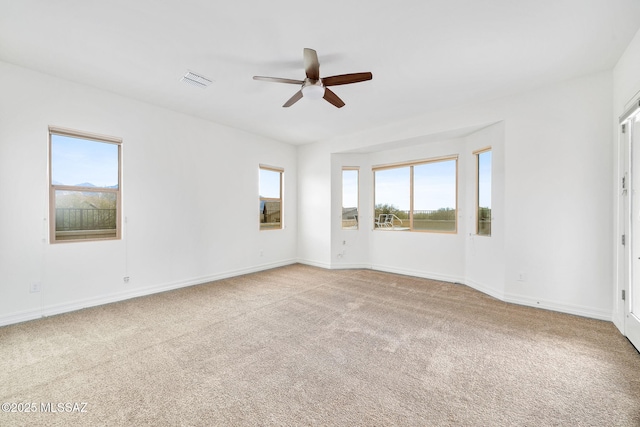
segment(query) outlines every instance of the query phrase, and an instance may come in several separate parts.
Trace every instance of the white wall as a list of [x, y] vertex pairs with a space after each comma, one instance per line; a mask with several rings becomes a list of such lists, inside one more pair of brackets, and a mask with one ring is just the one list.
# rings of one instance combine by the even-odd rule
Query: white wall
[[[611, 138], [612, 84], [611, 73], [607, 72], [569, 81], [564, 84], [528, 93], [510, 100], [506, 114], [506, 231], [506, 276], [505, 291], [506, 299], [610, 320], [612, 312], [611, 281], [612, 276], [610, 243], [613, 235], [612, 219], [613, 215], [611, 185], [613, 142]], [[522, 283], [515, 279], [521, 271], [527, 279]]]
[[[465, 176], [461, 179], [462, 185], [466, 190], [465, 198], [461, 198], [461, 202], [465, 209], [462, 216], [466, 223], [465, 244], [464, 283], [497, 298], [504, 299], [505, 295], [505, 227], [506, 223], [505, 206], [505, 122], [499, 122], [473, 133], [465, 138], [464, 155], [466, 159]], [[476, 158], [473, 152], [490, 146], [492, 150], [492, 181], [491, 185], [492, 217], [492, 225], [491, 236], [481, 236], [475, 234], [476, 222], [476, 196], [475, 191], [477, 183], [476, 176]]]
[[[460, 281], [508, 301], [610, 320], [612, 313], [612, 175], [611, 103], [612, 83], [611, 72], [603, 72], [487, 103], [410, 118], [400, 123], [314, 144], [299, 151], [299, 165], [315, 163], [313, 183], [321, 183], [322, 192], [306, 190], [307, 170], [300, 166], [300, 193], [313, 193], [315, 206], [329, 193], [339, 165], [330, 156], [335, 153], [372, 153], [367, 165], [385, 162], [396, 154], [404, 160], [419, 159], [440, 152], [450, 154], [457, 151], [461, 156], [461, 182], [465, 184], [460, 193], [462, 219], [460, 232], [455, 237], [426, 233], [400, 233], [384, 234], [360, 227], [359, 233], [369, 233], [369, 263], [372, 267], [414, 275]], [[496, 146], [493, 189], [496, 202], [491, 240], [469, 235], [472, 208], [469, 184], [474, 165], [469, 154], [482, 144]], [[301, 234], [307, 233], [307, 226], [325, 230], [334, 222], [332, 233], [324, 232], [314, 240], [314, 252], [323, 254], [322, 263], [340, 266], [336, 259], [342, 234], [336, 231], [338, 209], [316, 215], [311, 223], [300, 224]], [[464, 129], [476, 129], [461, 141], [448, 141], [450, 135]], [[303, 215], [311, 210], [307, 200], [300, 198], [299, 213]], [[374, 188], [363, 184], [362, 193], [371, 195]], [[315, 262], [309, 251], [303, 261]], [[407, 258], [395, 254], [412, 254]]]
[[[296, 261], [330, 268], [373, 267], [413, 275], [460, 281], [504, 300], [610, 320], [613, 306], [613, 188], [612, 93], [629, 92], [638, 71], [639, 42], [635, 39], [618, 68], [615, 92], [611, 72], [604, 72], [491, 102], [423, 115], [360, 133], [298, 148], [0, 62], [0, 281], [0, 325], [17, 321], [288, 263]], [[47, 125], [123, 137], [124, 171], [123, 208], [126, 221], [123, 240], [49, 245], [47, 234]], [[364, 221], [371, 222], [373, 197], [371, 165], [389, 162], [391, 158], [409, 160], [456, 152], [460, 153], [460, 232], [455, 236], [426, 233], [375, 233]], [[471, 235], [472, 225], [470, 182], [473, 166], [471, 151], [486, 144], [494, 146], [494, 222], [490, 239]], [[285, 167], [285, 230], [260, 232], [257, 223], [258, 167], [260, 163]], [[356, 231], [339, 229], [341, 170], [344, 165], [361, 167], [361, 205], [364, 224]], [[30, 283], [43, 283], [42, 293], [28, 293]], [[229, 206], [238, 225], [229, 227]], [[398, 257], [400, 249], [410, 256]], [[124, 275], [132, 278], [124, 285]]]
[[[640, 31], [635, 36], [614, 68], [613, 73], [613, 84], [612, 139], [616, 141], [614, 155], [615, 169], [612, 180], [612, 191], [615, 197], [612, 201], [613, 206], [619, 206], [620, 201], [618, 198], [620, 181], [625, 169], [620, 165], [623, 155], [618, 144], [619, 130], [619, 118], [629, 107], [632, 102], [640, 99]], [[624, 320], [625, 310], [624, 303], [621, 298], [621, 291], [626, 288], [624, 268], [625, 264], [622, 259], [625, 253], [620, 243], [619, 236], [625, 233], [623, 221], [623, 213], [618, 209], [615, 216], [616, 230], [611, 245], [612, 250], [615, 255], [613, 268], [615, 272], [615, 276], [612, 297], [614, 302], [613, 313], [613, 321], [620, 330], [624, 332]]]
[[360, 189], [371, 187], [372, 175], [369, 155], [361, 154], [332, 154], [331, 159], [332, 166], [331, 177], [331, 214], [332, 218], [331, 225], [331, 268], [371, 268], [369, 234], [366, 230], [371, 229], [373, 222], [373, 204], [372, 195], [366, 191], [359, 191], [358, 198], [359, 207], [358, 218], [358, 229], [342, 229], [342, 167], [359, 167], [358, 179]]
[[[0, 62], [0, 272], [0, 325], [130, 297], [295, 262], [297, 247], [297, 163], [295, 147], [66, 81]], [[123, 212], [126, 219], [122, 240], [48, 244], [48, 125], [120, 137], [123, 141]], [[284, 230], [259, 232], [258, 167], [260, 163], [283, 167], [285, 171]], [[42, 293], [29, 293], [29, 285], [36, 282], [42, 284]], [[130, 276], [130, 283], [124, 283], [123, 276]]]
[[[385, 271], [416, 275], [423, 275], [428, 272], [428, 277], [455, 282], [462, 282], [464, 270], [464, 237], [466, 230], [466, 223], [458, 218], [458, 232], [454, 234], [448, 233], [392, 232], [377, 230], [373, 230], [370, 237], [371, 247], [370, 251], [372, 268]], [[375, 152], [370, 155], [372, 165], [380, 165], [440, 157], [458, 154], [464, 151], [464, 141], [459, 139], [421, 144], [419, 140], [414, 141], [415, 146], [406, 147]], [[463, 179], [466, 168], [466, 159], [461, 156], [458, 160], [458, 179]], [[464, 199], [465, 187], [458, 186], [458, 200]], [[458, 206], [459, 215], [465, 210]]]

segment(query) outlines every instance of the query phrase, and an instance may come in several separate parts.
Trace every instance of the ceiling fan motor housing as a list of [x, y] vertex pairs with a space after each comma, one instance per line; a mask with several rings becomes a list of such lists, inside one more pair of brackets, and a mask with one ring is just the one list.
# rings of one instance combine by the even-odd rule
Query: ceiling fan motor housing
[[321, 80], [314, 80], [306, 78], [303, 84], [301, 89], [302, 93], [305, 98], [314, 99], [319, 99], [323, 97], [325, 92], [325, 88]]

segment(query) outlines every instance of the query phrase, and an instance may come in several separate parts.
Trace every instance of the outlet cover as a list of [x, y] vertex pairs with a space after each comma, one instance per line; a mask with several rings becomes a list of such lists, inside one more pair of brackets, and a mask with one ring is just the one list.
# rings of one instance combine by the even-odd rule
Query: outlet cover
[[31, 283], [29, 290], [30, 293], [34, 293], [41, 292], [42, 286], [41, 282], [35, 282]]

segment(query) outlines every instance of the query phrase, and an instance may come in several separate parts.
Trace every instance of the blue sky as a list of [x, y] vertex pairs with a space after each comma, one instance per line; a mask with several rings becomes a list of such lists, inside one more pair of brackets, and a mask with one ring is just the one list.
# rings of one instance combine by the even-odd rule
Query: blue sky
[[456, 208], [456, 160], [435, 162], [414, 166], [414, 210], [435, 210], [443, 208]]
[[[449, 160], [428, 163], [414, 166], [414, 210], [435, 210], [443, 208], [456, 208], [456, 161]], [[375, 171], [375, 204], [391, 204], [401, 210], [410, 210], [410, 167], [404, 167]]]
[[487, 207], [491, 208], [491, 176], [492, 154], [491, 150], [479, 154], [479, 162], [478, 166], [479, 174], [478, 181], [479, 179], [479, 207]]
[[358, 178], [359, 170], [343, 170], [343, 178], [342, 207], [358, 207]]
[[[414, 166], [414, 210], [436, 210], [442, 208], [456, 208], [456, 162], [452, 160], [447, 160], [428, 163]], [[410, 204], [410, 167], [404, 167], [375, 171], [375, 204], [391, 204], [402, 210], [409, 210]], [[492, 155], [491, 150], [480, 154], [479, 173], [479, 201], [481, 207], [491, 207], [491, 169]]]
[[56, 183], [66, 185], [75, 185], [85, 183], [90, 183], [98, 187], [110, 187], [118, 185], [118, 145], [52, 134], [51, 138], [52, 146], [52, 180]]
[[401, 210], [408, 210], [410, 201], [410, 171], [409, 167], [398, 168], [376, 171], [375, 174], [375, 204], [385, 204], [392, 205]]
[[[98, 187], [110, 187], [118, 184], [118, 145], [52, 134], [52, 178], [54, 182], [66, 185], [75, 185], [83, 183], [90, 183]], [[456, 189], [455, 184], [456, 162], [452, 160], [427, 163], [414, 166], [414, 210], [431, 210], [456, 207]], [[409, 166], [376, 171], [375, 203], [391, 204], [402, 210], [408, 210], [410, 199], [410, 183]], [[491, 207], [491, 151], [479, 154], [479, 190], [480, 206]], [[343, 175], [343, 207], [358, 207], [358, 170], [344, 170]], [[260, 196], [270, 198], [278, 198], [280, 194], [280, 173], [260, 168]]]
[[259, 169], [259, 191], [260, 197], [269, 198], [280, 198], [280, 172], [273, 171], [265, 169]]

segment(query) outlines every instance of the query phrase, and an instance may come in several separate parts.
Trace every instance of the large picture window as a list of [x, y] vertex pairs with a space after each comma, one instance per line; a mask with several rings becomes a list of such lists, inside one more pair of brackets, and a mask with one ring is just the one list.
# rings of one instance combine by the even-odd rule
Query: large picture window
[[374, 227], [379, 230], [408, 231], [422, 231], [455, 233], [457, 229], [457, 157], [447, 157], [397, 165], [378, 166], [374, 168], [374, 190], [375, 206]]
[[282, 229], [282, 181], [284, 170], [282, 169], [269, 166], [260, 165], [259, 172], [260, 222], [260, 229], [263, 230]]
[[50, 176], [50, 239], [52, 243], [68, 241], [111, 239], [119, 239], [121, 235], [120, 207], [121, 203], [121, 173], [120, 169], [121, 149], [121, 139], [50, 127], [49, 132]]
[[492, 216], [491, 209], [492, 159], [492, 153], [491, 148], [488, 148], [474, 153], [476, 155], [477, 177], [476, 181], [477, 185], [476, 190], [476, 232], [478, 235], [491, 236], [491, 228]]
[[358, 168], [346, 167], [342, 171], [342, 229], [358, 229], [359, 219], [358, 213], [359, 209], [359, 192], [358, 188], [359, 176], [359, 172]]

